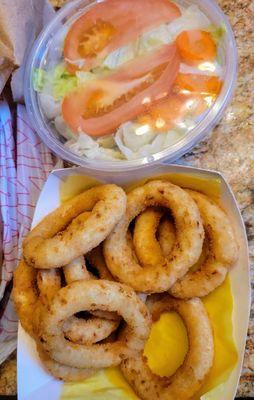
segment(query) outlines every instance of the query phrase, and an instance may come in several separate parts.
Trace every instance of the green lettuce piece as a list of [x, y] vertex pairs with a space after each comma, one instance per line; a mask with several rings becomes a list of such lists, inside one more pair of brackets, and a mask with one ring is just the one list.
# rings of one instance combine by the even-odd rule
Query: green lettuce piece
[[225, 33], [226, 33], [226, 28], [224, 24], [223, 24], [220, 26], [216, 26], [215, 24], [210, 24], [207, 30], [211, 33], [211, 34], [216, 43], [217, 43], [223, 38]]
[[33, 76], [32, 80], [33, 82], [33, 86], [34, 90], [38, 92], [42, 92], [45, 84], [46, 78], [46, 71], [40, 68], [35, 68], [33, 72]]
[[61, 63], [52, 70], [48, 72], [40, 68], [34, 69], [33, 74], [33, 86], [35, 91], [40, 92], [44, 91], [50, 93], [56, 100], [60, 100], [77, 87], [77, 79], [76, 75], [71, 75]]
[[76, 76], [71, 74], [65, 69], [63, 65], [59, 65], [54, 69], [52, 81], [52, 87], [53, 97], [56, 99], [60, 99], [64, 97], [69, 93], [74, 90], [77, 86], [77, 78]]

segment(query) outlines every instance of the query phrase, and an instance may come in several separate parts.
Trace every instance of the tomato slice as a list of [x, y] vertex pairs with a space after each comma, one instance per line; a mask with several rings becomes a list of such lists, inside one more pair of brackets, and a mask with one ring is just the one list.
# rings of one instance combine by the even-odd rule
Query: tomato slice
[[[64, 45], [64, 55], [69, 71], [73, 73], [78, 69], [88, 70], [99, 65], [102, 60], [111, 52], [136, 39], [141, 34], [165, 22], [170, 22], [181, 15], [179, 8], [169, 0], [105, 0], [93, 7], [76, 21], [71, 26], [66, 37]], [[81, 68], [75, 65], [75, 61], [84, 59], [84, 64]]]
[[187, 31], [184, 31], [177, 37], [176, 42], [182, 60], [189, 64], [198, 64], [204, 62], [211, 62], [215, 60], [217, 51], [216, 45], [212, 37], [211, 33], [205, 31], [197, 30], [191, 30]]
[[216, 76], [203, 75], [199, 74], [189, 74], [179, 73], [177, 76], [174, 87], [174, 91], [181, 93], [188, 91], [189, 92], [195, 92], [204, 95], [216, 95], [216, 96], [220, 93], [222, 85], [222, 81]]
[[119, 81], [135, 79], [142, 76], [152, 70], [156, 68], [165, 63], [167, 63], [172, 59], [172, 54], [176, 52], [175, 44], [169, 44], [167, 45], [163, 45], [155, 51], [149, 52], [135, 59], [125, 63], [114, 72], [110, 75], [110, 79], [115, 81]]
[[183, 112], [183, 102], [180, 95], [170, 95], [168, 98], [159, 103], [154, 105], [149, 111], [149, 112], [145, 114], [138, 117], [137, 122], [140, 124], [149, 125], [154, 131], [159, 133], [163, 131], [168, 130], [172, 127], [177, 119], [182, 116]]
[[164, 132], [174, 128], [179, 121], [185, 117], [189, 113], [195, 116], [200, 114], [207, 109], [207, 105], [204, 98], [200, 96], [192, 94], [188, 95], [178, 94], [170, 94], [167, 98], [152, 107], [151, 108], [148, 113], [145, 114], [138, 117], [137, 122], [141, 124], [145, 124], [150, 126], [154, 132]]
[[[170, 91], [178, 73], [180, 64], [176, 46], [171, 44], [164, 47], [144, 58], [142, 64], [140, 59], [129, 62], [129, 69], [123, 69], [103, 79], [92, 81], [88, 85], [73, 92], [64, 98], [62, 105], [62, 111], [63, 117], [68, 126], [75, 132], [82, 131], [92, 136], [102, 136], [114, 132], [122, 123], [132, 119], [145, 112], [156, 102], [166, 97]], [[148, 62], [149, 58], [151, 62], [150, 68]], [[167, 58], [164, 51], [167, 50]]]

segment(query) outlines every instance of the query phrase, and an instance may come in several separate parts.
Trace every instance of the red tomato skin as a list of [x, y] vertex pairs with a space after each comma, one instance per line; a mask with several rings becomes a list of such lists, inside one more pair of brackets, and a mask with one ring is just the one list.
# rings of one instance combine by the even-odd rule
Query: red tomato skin
[[79, 41], [78, 39], [82, 33], [91, 28], [98, 20], [102, 20], [111, 24], [116, 30], [116, 34], [105, 48], [95, 57], [90, 57], [85, 59], [85, 63], [81, 70], [89, 70], [99, 65], [102, 60], [111, 52], [127, 44], [136, 39], [138, 35], [155, 27], [163, 23], [170, 22], [182, 15], [179, 8], [173, 3], [168, 0], [105, 0], [90, 9], [75, 22], [70, 28], [67, 34], [64, 45], [64, 57], [67, 62], [67, 66], [70, 72], [74, 73], [79, 68], [69, 62], [82, 59], [78, 51]]
[[166, 97], [167, 97], [171, 90], [179, 70], [180, 62], [179, 56], [175, 45], [168, 45], [170, 53], [167, 64], [161, 75], [153, 84], [136, 95], [130, 100], [117, 108], [101, 116], [85, 119], [82, 116], [87, 98], [87, 94], [83, 91], [80, 90], [72, 93], [63, 100], [62, 109], [63, 118], [67, 124], [74, 132], [78, 132], [80, 130], [91, 136], [99, 137], [113, 133], [121, 124], [136, 117], [141, 114], [147, 112], [152, 105]]

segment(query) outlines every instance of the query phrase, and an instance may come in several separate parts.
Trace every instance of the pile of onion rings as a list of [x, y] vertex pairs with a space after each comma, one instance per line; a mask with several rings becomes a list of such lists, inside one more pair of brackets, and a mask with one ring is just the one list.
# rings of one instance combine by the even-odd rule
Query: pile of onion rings
[[[13, 301], [22, 326], [36, 342], [39, 356], [46, 370], [56, 378], [66, 381], [76, 381], [88, 378], [102, 368], [119, 365], [126, 379], [141, 399], [171, 399], [188, 400], [200, 389], [213, 363], [214, 345], [209, 318], [200, 299], [221, 285], [228, 271], [237, 260], [238, 248], [230, 221], [224, 210], [213, 200], [201, 193], [184, 189], [165, 180], [154, 180], [134, 189], [126, 195], [122, 188], [112, 184], [97, 186], [84, 192], [63, 204], [46, 217], [28, 234], [23, 244], [23, 258], [14, 274]], [[183, 364], [172, 377], [158, 377], [150, 370], [143, 355], [144, 346], [149, 336], [152, 320], [157, 320], [162, 312], [176, 311], [182, 318], [188, 332], [189, 350]]]

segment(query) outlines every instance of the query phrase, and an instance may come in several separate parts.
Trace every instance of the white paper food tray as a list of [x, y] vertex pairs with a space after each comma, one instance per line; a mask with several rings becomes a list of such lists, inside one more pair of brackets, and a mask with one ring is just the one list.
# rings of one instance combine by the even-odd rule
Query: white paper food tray
[[[246, 337], [248, 326], [251, 294], [250, 289], [250, 283], [248, 249], [247, 241], [244, 224], [235, 199], [230, 188], [222, 175], [214, 171], [202, 170], [195, 168], [185, 166], [159, 165], [147, 170], [139, 170], [134, 173], [126, 172], [122, 172], [109, 177], [108, 172], [89, 172], [89, 176], [105, 183], [126, 184], [147, 177], [157, 176], [167, 173], [177, 173], [210, 179], [219, 178], [221, 182], [221, 201], [231, 220], [238, 240], [240, 253], [238, 263], [230, 272], [231, 281], [234, 300], [233, 322], [234, 326], [234, 336], [238, 354], [238, 362], [225, 385], [223, 387], [223, 392], [220, 397], [212, 397], [212, 400], [233, 400], [236, 392], [241, 371], [244, 354]], [[17, 363], [18, 377], [18, 400], [56, 400], [60, 398], [62, 383], [56, 380], [46, 373], [42, 367], [36, 352], [34, 341], [24, 331], [19, 325], [18, 340], [18, 359]], [[53, 171], [48, 178], [39, 198], [36, 208], [33, 221], [33, 226], [37, 224], [42, 218], [54, 209], [60, 204], [60, 185], [62, 180], [71, 175], [84, 175], [88, 176], [88, 172], [79, 166], [78, 168], [62, 169]]]

